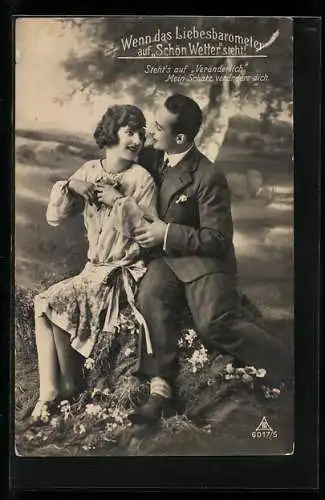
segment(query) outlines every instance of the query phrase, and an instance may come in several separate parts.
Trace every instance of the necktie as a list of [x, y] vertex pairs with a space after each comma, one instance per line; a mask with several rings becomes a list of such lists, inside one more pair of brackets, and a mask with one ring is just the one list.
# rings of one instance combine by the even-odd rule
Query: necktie
[[166, 158], [161, 168], [161, 182], [163, 181], [170, 167], [169, 159], [167, 158]]

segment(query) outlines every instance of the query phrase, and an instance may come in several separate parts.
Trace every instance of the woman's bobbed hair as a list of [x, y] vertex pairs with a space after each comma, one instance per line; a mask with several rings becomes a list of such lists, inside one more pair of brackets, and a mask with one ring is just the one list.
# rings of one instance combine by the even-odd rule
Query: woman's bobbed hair
[[94, 134], [94, 138], [99, 148], [111, 147], [117, 145], [119, 141], [117, 133], [121, 127], [128, 126], [133, 130], [139, 132], [141, 140], [145, 141], [145, 133], [146, 121], [143, 113], [138, 107], [131, 105], [115, 105], [110, 107], [109, 107], [96, 127]]

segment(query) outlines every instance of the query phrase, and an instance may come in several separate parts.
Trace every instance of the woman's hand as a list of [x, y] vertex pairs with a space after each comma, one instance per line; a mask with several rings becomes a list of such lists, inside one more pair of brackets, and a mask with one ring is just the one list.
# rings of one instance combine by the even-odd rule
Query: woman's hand
[[122, 194], [116, 189], [111, 185], [104, 184], [106, 185], [97, 184], [95, 187], [97, 198], [99, 202], [104, 204], [110, 207], [112, 207], [117, 199], [122, 198]]
[[71, 179], [68, 184], [68, 189], [72, 192], [76, 194], [81, 196], [92, 205], [93, 204], [97, 206], [98, 204], [97, 195], [95, 187], [95, 184], [89, 182], [76, 179]]

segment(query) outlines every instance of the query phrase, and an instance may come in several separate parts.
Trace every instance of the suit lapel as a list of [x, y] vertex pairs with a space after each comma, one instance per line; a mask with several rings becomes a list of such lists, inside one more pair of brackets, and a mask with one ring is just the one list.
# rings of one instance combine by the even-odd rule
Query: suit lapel
[[197, 169], [199, 160], [198, 151], [194, 145], [193, 147], [183, 159], [175, 167], [171, 167], [160, 188], [159, 197], [159, 212], [161, 217], [164, 217], [168, 209], [174, 195], [179, 191], [184, 189], [193, 182], [193, 172]]

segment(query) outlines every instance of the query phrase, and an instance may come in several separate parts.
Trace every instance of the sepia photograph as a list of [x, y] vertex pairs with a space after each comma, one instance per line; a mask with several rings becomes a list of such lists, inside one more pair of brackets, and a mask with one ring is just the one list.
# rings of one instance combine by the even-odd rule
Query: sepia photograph
[[291, 17], [111, 16], [77, 17], [19, 17], [15, 19], [14, 169], [14, 270], [13, 401], [15, 455], [21, 457], [142, 456], [252, 456], [291, 455], [295, 454], [294, 273], [293, 40]]

